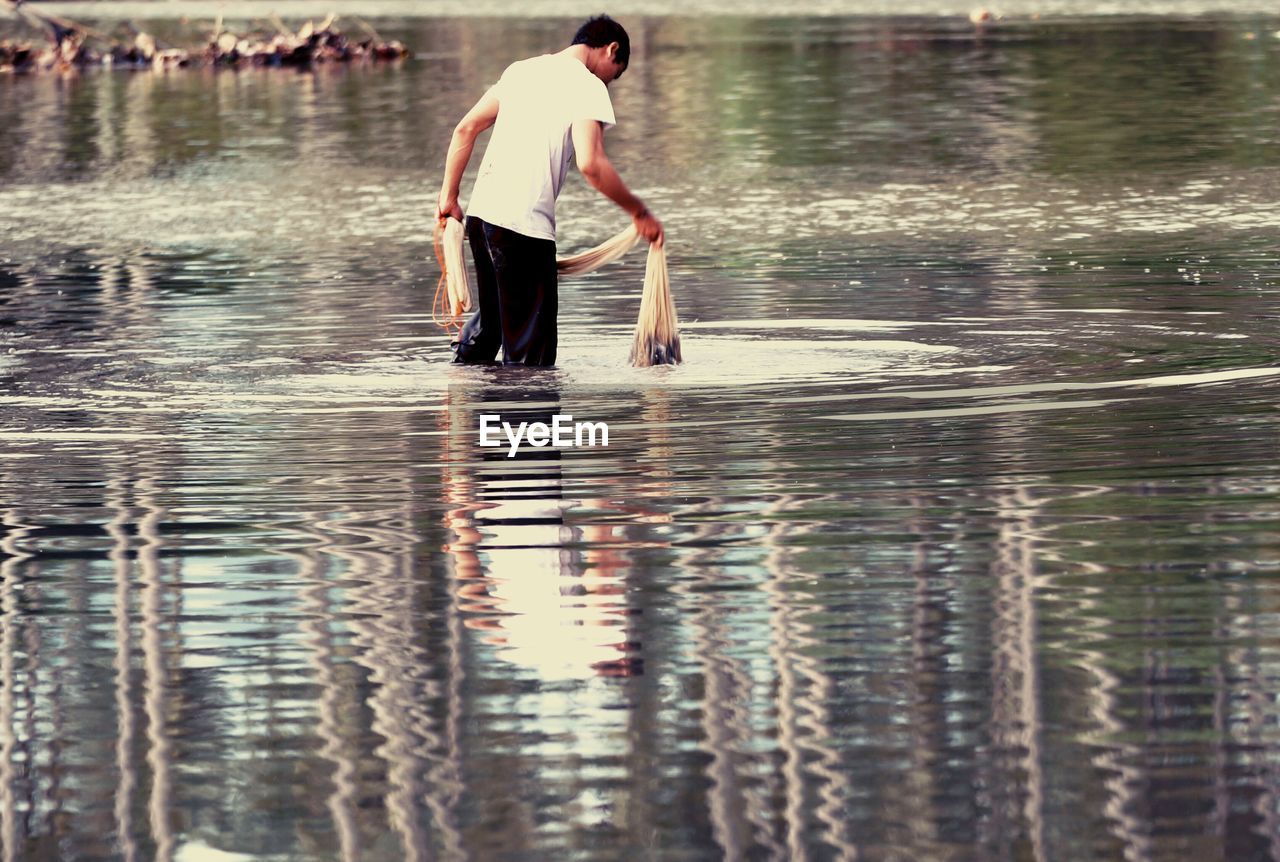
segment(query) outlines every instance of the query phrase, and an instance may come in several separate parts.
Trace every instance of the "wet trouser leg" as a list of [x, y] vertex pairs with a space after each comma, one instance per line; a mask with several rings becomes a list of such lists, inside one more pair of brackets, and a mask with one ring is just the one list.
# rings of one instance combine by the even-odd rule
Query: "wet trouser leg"
[[503, 347], [503, 363], [542, 366], [553, 365], [556, 357], [558, 299], [554, 241], [526, 236], [472, 217], [467, 218], [467, 231], [475, 262], [479, 308], [463, 328], [454, 346], [455, 363], [484, 363], [494, 361], [498, 348]]

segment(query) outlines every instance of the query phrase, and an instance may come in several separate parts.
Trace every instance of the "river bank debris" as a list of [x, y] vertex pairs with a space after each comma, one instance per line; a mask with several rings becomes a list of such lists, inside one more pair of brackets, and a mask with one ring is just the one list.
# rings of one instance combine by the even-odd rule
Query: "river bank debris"
[[366, 23], [356, 19], [364, 38], [352, 38], [334, 26], [338, 16], [331, 14], [320, 23], [308, 20], [295, 31], [273, 16], [267, 28], [242, 34], [225, 28], [220, 14], [203, 44], [187, 46], [163, 44], [158, 38], [127, 23], [121, 25], [128, 35], [108, 34], [68, 19], [35, 10], [20, 0], [0, 0], [0, 10], [28, 27], [43, 31], [48, 43], [0, 39], [0, 73], [77, 69], [91, 67], [113, 67], [162, 69], [194, 66], [237, 67], [254, 66], [307, 67], [315, 64], [393, 61], [411, 56], [410, 50], [398, 40], [384, 40]]

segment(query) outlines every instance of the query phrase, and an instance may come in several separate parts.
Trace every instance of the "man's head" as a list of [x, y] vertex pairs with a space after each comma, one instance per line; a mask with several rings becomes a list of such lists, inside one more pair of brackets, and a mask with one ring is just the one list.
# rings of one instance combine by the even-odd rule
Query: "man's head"
[[630, 43], [628, 35], [623, 27], [607, 15], [601, 15], [587, 20], [578, 30], [571, 45], [583, 45], [590, 49], [591, 60], [587, 64], [589, 69], [607, 84], [619, 77], [629, 64], [630, 50]]

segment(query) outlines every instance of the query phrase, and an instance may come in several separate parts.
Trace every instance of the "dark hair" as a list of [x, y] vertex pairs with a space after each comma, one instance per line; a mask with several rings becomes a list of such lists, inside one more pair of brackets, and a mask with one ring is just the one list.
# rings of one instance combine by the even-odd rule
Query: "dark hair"
[[615, 41], [619, 44], [617, 59], [624, 71], [629, 64], [630, 44], [628, 34], [620, 24], [607, 15], [599, 15], [588, 20], [581, 26], [572, 40], [571, 45], [584, 44], [591, 48], [604, 47]]

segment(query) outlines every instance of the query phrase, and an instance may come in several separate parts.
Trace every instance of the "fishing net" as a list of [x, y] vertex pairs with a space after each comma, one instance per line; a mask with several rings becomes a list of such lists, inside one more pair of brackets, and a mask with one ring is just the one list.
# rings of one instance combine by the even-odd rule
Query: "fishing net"
[[669, 283], [665, 247], [651, 244], [649, 249], [640, 309], [630, 357], [631, 365], [638, 367], [675, 364], [682, 362], [676, 313]]
[[449, 217], [438, 220], [434, 238], [435, 251], [441, 271], [433, 304], [433, 321], [445, 328], [452, 336], [461, 331], [461, 315], [478, 307], [478, 301], [469, 282], [463, 256], [463, 225], [459, 220]]
[[639, 242], [639, 236], [633, 224], [598, 246], [576, 255], [557, 259], [557, 270], [561, 275], [578, 275], [593, 272], [621, 258]]
[[[664, 247], [650, 244], [640, 310], [630, 358], [631, 364], [638, 367], [681, 363], [681, 354], [677, 318], [670, 288]], [[453, 334], [461, 330], [461, 315], [476, 308], [479, 304], [467, 277], [463, 256], [463, 225], [456, 219], [449, 217], [439, 220], [435, 234], [435, 249], [441, 272], [433, 308], [433, 320]], [[634, 226], [630, 226], [603, 243], [582, 253], [557, 260], [557, 271], [564, 275], [580, 275], [593, 272], [621, 258], [637, 244], [640, 238]]]

